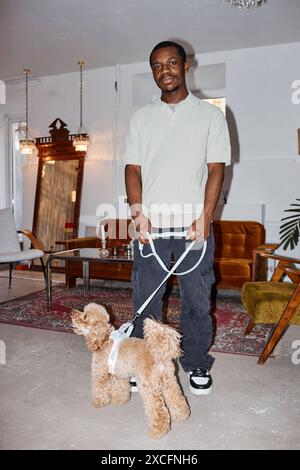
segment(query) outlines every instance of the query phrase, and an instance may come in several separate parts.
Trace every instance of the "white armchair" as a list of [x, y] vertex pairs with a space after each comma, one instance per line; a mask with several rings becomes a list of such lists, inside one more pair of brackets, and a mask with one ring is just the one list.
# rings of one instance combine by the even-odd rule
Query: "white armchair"
[[[28, 230], [23, 230], [17, 231], [14, 219], [10, 208], [0, 209], [0, 264], [8, 263], [10, 267], [9, 278], [9, 287], [11, 287], [12, 273], [13, 263], [26, 260], [31, 260], [39, 257], [42, 267], [46, 284], [46, 274], [45, 265], [43, 259], [44, 253], [42, 245], [36, 237]], [[34, 248], [30, 249], [21, 250], [20, 244], [17, 233], [21, 233], [27, 237], [31, 242], [31, 243]]]

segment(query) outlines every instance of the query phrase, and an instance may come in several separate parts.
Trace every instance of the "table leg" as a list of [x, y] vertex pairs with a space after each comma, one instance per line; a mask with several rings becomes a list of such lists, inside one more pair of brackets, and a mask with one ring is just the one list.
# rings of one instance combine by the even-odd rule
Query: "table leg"
[[47, 262], [46, 269], [47, 288], [47, 303], [48, 309], [50, 309], [51, 311], [52, 305], [52, 301], [51, 276], [51, 259], [49, 258]]
[[89, 262], [88, 260], [84, 260], [83, 263], [83, 285], [84, 297], [88, 297], [89, 295]]

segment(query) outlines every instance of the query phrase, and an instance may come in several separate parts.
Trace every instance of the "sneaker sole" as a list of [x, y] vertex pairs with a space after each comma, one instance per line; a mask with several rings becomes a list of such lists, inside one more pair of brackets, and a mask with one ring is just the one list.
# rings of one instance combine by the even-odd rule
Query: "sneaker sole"
[[209, 388], [205, 389], [197, 389], [193, 387], [190, 386], [190, 390], [192, 394], [197, 395], [206, 395], [210, 394], [213, 388], [212, 384]]

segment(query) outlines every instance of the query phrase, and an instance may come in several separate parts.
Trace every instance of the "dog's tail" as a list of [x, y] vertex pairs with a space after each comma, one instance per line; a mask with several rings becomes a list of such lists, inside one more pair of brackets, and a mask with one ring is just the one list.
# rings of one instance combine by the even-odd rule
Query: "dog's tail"
[[147, 318], [144, 321], [143, 328], [144, 338], [149, 349], [155, 360], [159, 361], [167, 359], [175, 359], [181, 357], [180, 340], [181, 334], [173, 328], [161, 322]]

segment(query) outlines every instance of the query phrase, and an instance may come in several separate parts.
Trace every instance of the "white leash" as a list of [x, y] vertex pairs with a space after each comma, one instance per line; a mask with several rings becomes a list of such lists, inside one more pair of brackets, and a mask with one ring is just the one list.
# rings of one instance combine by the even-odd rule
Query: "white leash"
[[[133, 321], [141, 314], [146, 307], [151, 301], [158, 291], [167, 280], [172, 274], [177, 275], [184, 275], [194, 270], [201, 262], [205, 254], [207, 246], [207, 242], [208, 241], [204, 240], [203, 248], [199, 259], [195, 265], [190, 269], [184, 272], [180, 273], [176, 273], [175, 271], [193, 247], [197, 240], [190, 242], [188, 246], [170, 270], [168, 270], [163, 262], [157, 253], [154, 246], [153, 240], [151, 234], [147, 232], [148, 237], [152, 251], [149, 255], [141, 255], [144, 257], [155, 256], [159, 263], [167, 273], [167, 274], [163, 280], [137, 311]], [[170, 233], [163, 233], [154, 235], [162, 238], [170, 235]], [[185, 236], [187, 232], [183, 232], [179, 233], [177, 231], [176, 235], [181, 234]], [[174, 232], [171, 232], [171, 235], [174, 236]], [[142, 251], [140, 248], [140, 252]]]
[[[170, 272], [156, 251], [151, 233], [146, 232], [152, 252], [152, 253], [144, 256], [143, 251], [144, 245], [139, 242], [139, 246], [140, 254], [143, 258], [147, 258], [152, 256], [156, 256], [155, 257], [162, 268], [164, 270], [168, 273]], [[208, 241], [204, 240], [202, 254], [197, 262], [193, 267], [188, 270], [179, 273], [173, 272], [171, 273], [178, 276], [185, 275], [191, 272], [198, 267], [202, 260], [206, 250], [207, 242]], [[182, 237], [186, 237], [188, 231], [183, 231], [181, 232], [173, 232], [155, 233], [153, 238], [168, 238], [175, 235], [177, 237], [178, 235]], [[183, 260], [188, 253], [192, 248], [196, 242], [196, 240], [191, 242], [191, 246], [187, 248], [181, 261]]]
[[[114, 330], [109, 337], [113, 340], [113, 346], [108, 358], [109, 370], [113, 373], [118, 353], [119, 347], [123, 340], [128, 338], [131, 334], [134, 328], [134, 322], [142, 313], [162, 286], [172, 274], [177, 275], [184, 275], [193, 271], [201, 262], [205, 254], [207, 246], [207, 241], [204, 240], [202, 251], [198, 261], [194, 266], [185, 272], [177, 273], [175, 271], [193, 247], [197, 240], [190, 242], [186, 249], [175, 263], [173, 267], [169, 270], [165, 265], [157, 253], [153, 241], [151, 233], [147, 232], [148, 237], [152, 253], [145, 255], [142, 253], [144, 245], [140, 243], [139, 244], [140, 253], [142, 257], [147, 258], [154, 255], [160, 265], [167, 273], [165, 277], [158, 286], [137, 311], [133, 319], [121, 325], [118, 330]], [[187, 231], [184, 232], [172, 232], [156, 233], [153, 235], [157, 238], [168, 238], [172, 236], [178, 236], [186, 237]]]

